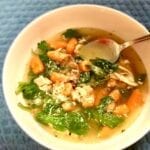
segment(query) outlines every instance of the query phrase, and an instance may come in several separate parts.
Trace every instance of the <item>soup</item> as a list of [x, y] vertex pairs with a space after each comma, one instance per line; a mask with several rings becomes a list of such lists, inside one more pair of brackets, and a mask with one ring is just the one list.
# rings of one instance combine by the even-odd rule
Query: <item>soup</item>
[[25, 101], [25, 106], [21, 103], [18, 104], [21, 108], [30, 111], [34, 118], [49, 132], [55, 136], [60, 138], [64, 138], [68, 140], [83, 142], [96, 142], [109, 137], [118, 133], [125, 132], [126, 128], [133, 122], [138, 115], [144, 102], [144, 96], [147, 89], [146, 80], [145, 82], [146, 74], [145, 69], [140, 59], [136, 53], [132, 48], [128, 48], [122, 52], [118, 61], [114, 63], [112, 63], [104, 59], [96, 58], [89, 60], [84, 59], [79, 53], [81, 47], [91, 41], [100, 38], [110, 38], [119, 43], [123, 43], [122, 39], [111, 33], [99, 29], [87, 28], [80, 28], [78, 29], [68, 29], [52, 38], [43, 40], [37, 44], [37, 49], [33, 51], [33, 54], [28, 64], [27, 74], [23, 82], [20, 82], [16, 91], [17, 94], [21, 93]]

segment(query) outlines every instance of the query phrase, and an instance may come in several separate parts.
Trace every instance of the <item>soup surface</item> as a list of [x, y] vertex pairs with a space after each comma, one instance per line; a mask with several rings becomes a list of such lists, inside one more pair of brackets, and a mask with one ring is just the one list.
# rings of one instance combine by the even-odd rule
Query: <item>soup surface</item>
[[136, 53], [131, 47], [122, 52], [119, 59], [116, 63], [112, 63], [106, 60], [99, 58], [94, 58], [88, 61], [79, 55], [80, 48], [84, 45], [93, 40], [100, 38], [110, 38], [119, 43], [123, 43], [122, 39], [111, 33], [99, 29], [87, 28], [80, 28], [78, 29], [68, 29], [61, 33], [59, 33], [54, 37], [50, 39], [45, 39], [37, 44], [37, 49], [34, 50], [31, 58], [28, 64], [27, 74], [24, 80], [20, 82], [16, 91], [17, 94], [21, 93], [25, 100], [25, 104], [19, 103], [18, 105], [22, 108], [31, 112], [36, 121], [38, 121], [47, 131], [60, 138], [65, 138], [73, 141], [88, 142], [96, 142], [102, 139], [107, 138], [116, 133], [124, 132], [127, 128], [135, 119], [139, 113], [140, 109], [144, 102], [144, 97], [147, 88], [145, 79], [146, 75], [145, 69], [140, 59]]

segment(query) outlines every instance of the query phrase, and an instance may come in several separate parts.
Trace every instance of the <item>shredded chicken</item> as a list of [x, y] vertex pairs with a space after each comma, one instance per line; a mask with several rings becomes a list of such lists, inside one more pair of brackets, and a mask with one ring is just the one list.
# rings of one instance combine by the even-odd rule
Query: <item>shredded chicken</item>
[[139, 85], [135, 82], [133, 74], [130, 72], [132, 71], [130, 71], [124, 67], [119, 65], [119, 69], [123, 72], [118, 73], [116, 72], [111, 75], [111, 78], [113, 78], [117, 80], [119, 80], [131, 86], [137, 86]]

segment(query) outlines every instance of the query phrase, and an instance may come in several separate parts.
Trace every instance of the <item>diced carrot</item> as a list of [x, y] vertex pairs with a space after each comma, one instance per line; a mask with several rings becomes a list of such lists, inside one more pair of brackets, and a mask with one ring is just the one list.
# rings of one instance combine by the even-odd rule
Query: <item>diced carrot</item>
[[99, 105], [101, 100], [104, 96], [108, 95], [109, 91], [107, 88], [97, 87], [94, 89], [95, 100], [94, 103], [95, 106]]
[[69, 60], [70, 56], [69, 54], [58, 52], [60, 51], [48, 51], [47, 54], [48, 57], [53, 60], [59, 62], [65, 61]]
[[66, 53], [73, 54], [76, 46], [78, 42], [76, 38], [71, 38], [67, 44], [66, 50], [68, 52]]
[[38, 74], [43, 72], [44, 70], [44, 66], [42, 62], [39, 57], [40, 56], [34, 55], [33, 55], [30, 62], [30, 67], [33, 72], [33, 73]]
[[136, 110], [135, 109], [143, 104], [143, 97], [141, 91], [139, 89], [135, 89], [135, 91], [134, 89], [131, 95], [127, 101], [127, 106], [129, 107], [130, 111]]
[[60, 82], [64, 82], [68, 79], [67, 78], [64, 74], [55, 72], [52, 72], [50, 78], [52, 82], [56, 83]]

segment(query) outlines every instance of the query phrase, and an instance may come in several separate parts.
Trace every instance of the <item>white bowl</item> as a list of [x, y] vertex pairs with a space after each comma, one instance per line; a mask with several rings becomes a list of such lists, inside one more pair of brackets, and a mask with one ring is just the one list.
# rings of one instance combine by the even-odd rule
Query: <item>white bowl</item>
[[[32, 22], [26, 27], [22, 31], [15, 40], [9, 50], [7, 56], [5, 60], [3, 71], [3, 88], [6, 102], [13, 117], [22, 129], [32, 138], [39, 143], [48, 148], [54, 149], [69, 150], [87, 150], [110, 149], [121, 149], [126, 147], [132, 144], [145, 135], [149, 131], [150, 127], [150, 100], [150, 89], [148, 89], [148, 93], [145, 104], [139, 116], [136, 120], [125, 132], [107, 140], [95, 144], [73, 143], [68, 141], [64, 141], [54, 137], [45, 131], [32, 117], [28, 112], [22, 110], [17, 106], [18, 98], [15, 94], [15, 90], [19, 81], [22, 80], [25, 69], [26, 64], [31, 54], [31, 49], [35, 47], [38, 41], [40, 41], [44, 39], [68, 28], [81, 27], [90, 27], [103, 29], [107, 31], [112, 32], [121, 37], [125, 40], [129, 40], [147, 34], [148, 30], [142, 25], [138, 22], [132, 18], [123, 13], [108, 7], [101, 6], [95, 5], [73, 5], [71, 6], [63, 7], [49, 12], [39, 17]], [[150, 75], [150, 55], [149, 51], [150, 49], [150, 45], [149, 41], [133, 46], [139, 55], [141, 57], [146, 68], [147, 74]], [[150, 81], [148, 79], [148, 86], [150, 85]]]

